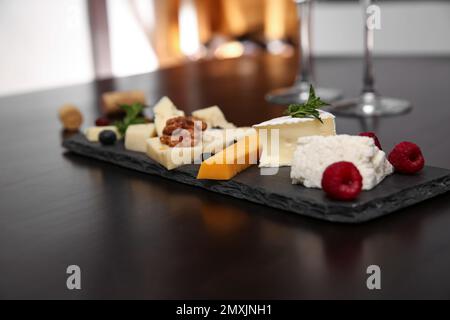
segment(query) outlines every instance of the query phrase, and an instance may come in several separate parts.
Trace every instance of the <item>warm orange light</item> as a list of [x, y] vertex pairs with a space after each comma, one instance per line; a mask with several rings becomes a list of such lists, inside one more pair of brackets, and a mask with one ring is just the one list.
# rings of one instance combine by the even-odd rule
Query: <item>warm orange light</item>
[[243, 7], [242, 0], [227, 0], [223, 2], [224, 16], [226, 21], [228, 22], [228, 26], [229, 32], [233, 35], [240, 35], [248, 31], [248, 19], [242, 9]]
[[242, 56], [244, 53], [244, 45], [241, 43], [237, 41], [233, 41], [231, 42], [225, 43], [221, 45], [215, 50], [214, 55], [219, 59], [223, 59], [236, 58]]
[[189, 57], [195, 56], [200, 50], [200, 43], [198, 22], [196, 10], [193, 0], [182, 0], [180, 4], [179, 15], [179, 25], [180, 45], [180, 49], [183, 54]]
[[266, 0], [265, 15], [265, 36], [268, 41], [276, 40], [280, 40], [286, 37], [286, 22], [287, 4], [285, 0]]

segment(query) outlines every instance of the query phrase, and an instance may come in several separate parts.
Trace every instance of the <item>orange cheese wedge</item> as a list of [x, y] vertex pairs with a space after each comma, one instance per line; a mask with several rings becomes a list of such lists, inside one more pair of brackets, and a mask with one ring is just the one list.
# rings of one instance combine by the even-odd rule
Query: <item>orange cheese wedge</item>
[[259, 152], [259, 146], [258, 135], [254, 134], [243, 138], [236, 143], [232, 145], [213, 156], [202, 162], [198, 174], [197, 179], [222, 180], [229, 180], [242, 171], [253, 165], [257, 164]]

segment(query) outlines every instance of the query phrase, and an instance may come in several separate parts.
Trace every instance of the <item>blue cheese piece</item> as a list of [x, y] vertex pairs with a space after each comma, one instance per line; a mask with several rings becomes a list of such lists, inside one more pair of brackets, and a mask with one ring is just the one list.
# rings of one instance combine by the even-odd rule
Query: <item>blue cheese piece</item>
[[298, 139], [298, 145], [294, 154], [293, 162], [291, 170], [291, 177], [293, 184], [302, 184], [306, 187], [313, 188], [321, 188], [321, 184], [323, 173], [328, 166], [336, 162], [345, 161], [352, 162], [358, 169], [363, 179], [363, 190], [370, 190], [380, 183], [385, 177], [393, 173], [393, 168], [387, 159], [385, 153], [376, 146], [373, 139], [368, 137], [344, 135], [339, 135], [330, 137], [316, 136], [306, 137]]

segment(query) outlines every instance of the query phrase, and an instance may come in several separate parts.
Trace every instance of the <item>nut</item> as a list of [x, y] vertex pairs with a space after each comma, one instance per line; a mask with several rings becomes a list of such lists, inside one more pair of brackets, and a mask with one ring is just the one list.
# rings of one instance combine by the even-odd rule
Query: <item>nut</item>
[[179, 116], [168, 120], [165, 127], [163, 131], [163, 135], [160, 139], [161, 143], [165, 144], [171, 147], [179, 146], [184, 147], [192, 147], [196, 145], [201, 138], [201, 132], [207, 129], [207, 124], [204, 122], [194, 117]]
[[59, 109], [58, 114], [59, 112], [59, 117], [63, 125], [64, 129], [71, 131], [75, 131], [79, 130], [83, 121], [83, 117], [82, 114], [78, 108], [72, 105], [64, 105]]

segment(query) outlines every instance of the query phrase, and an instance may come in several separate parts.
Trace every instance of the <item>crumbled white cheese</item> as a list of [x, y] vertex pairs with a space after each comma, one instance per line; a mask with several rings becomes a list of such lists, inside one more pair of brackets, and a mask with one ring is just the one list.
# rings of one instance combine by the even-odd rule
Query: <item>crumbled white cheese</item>
[[306, 187], [315, 188], [321, 188], [321, 182], [323, 173], [328, 166], [336, 162], [345, 161], [352, 162], [358, 169], [363, 179], [363, 190], [370, 190], [380, 183], [385, 177], [393, 172], [393, 168], [387, 159], [384, 152], [376, 147], [372, 138], [359, 136], [341, 135], [334, 136], [313, 136], [300, 138], [296, 149], [294, 155], [291, 171], [291, 177], [293, 184], [302, 184]]

